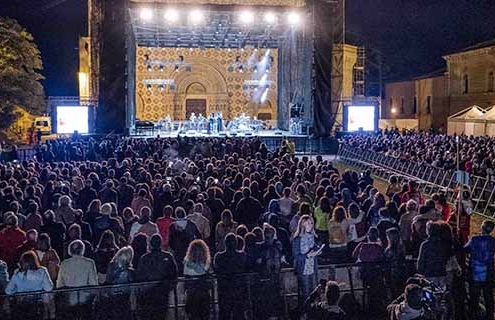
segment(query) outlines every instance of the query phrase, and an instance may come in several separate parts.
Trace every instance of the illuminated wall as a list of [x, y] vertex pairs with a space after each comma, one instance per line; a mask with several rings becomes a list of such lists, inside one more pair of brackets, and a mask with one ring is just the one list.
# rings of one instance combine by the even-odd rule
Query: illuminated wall
[[82, 97], [87, 98], [91, 96], [90, 91], [90, 41], [89, 37], [79, 37], [79, 70], [78, 74], [79, 92], [79, 96]]
[[[277, 105], [278, 49], [271, 49], [268, 54], [274, 59], [270, 69], [266, 74], [266, 79], [270, 81], [265, 103], [261, 103], [261, 92], [253, 87], [246, 89], [247, 80], [260, 80], [265, 73], [265, 70], [253, 70], [255, 63], [261, 61], [265, 55], [267, 49], [246, 48], [242, 51], [237, 49], [210, 49], [168, 48], [160, 48], [138, 47], [136, 58], [136, 119], [156, 121], [169, 114], [175, 120], [184, 120], [186, 116], [186, 100], [206, 100], [206, 114], [213, 112], [222, 112], [225, 118], [230, 119], [242, 113], [252, 116], [264, 115], [265, 120], [268, 115], [273, 119], [277, 119]], [[152, 79], [162, 79], [173, 80], [173, 85], [167, 85], [161, 90], [158, 85], [152, 85], [150, 90], [143, 81]], [[167, 64], [162, 72], [159, 66], [159, 62], [175, 62], [179, 60], [179, 56], [183, 56], [185, 65], [176, 72], [173, 63]], [[236, 68], [234, 72], [228, 69], [235, 65], [236, 56], [240, 56], [243, 72]], [[151, 71], [147, 70], [151, 60], [153, 62]], [[186, 71], [186, 65], [190, 65], [190, 71]]]
[[[306, 2], [305, 0], [243, 0], [156, 0], [153, 2], [172, 4], [207, 4], [230, 5], [249, 5], [272, 6], [304, 6]], [[143, 3], [150, 2], [150, 0], [131, 0], [131, 2]]]

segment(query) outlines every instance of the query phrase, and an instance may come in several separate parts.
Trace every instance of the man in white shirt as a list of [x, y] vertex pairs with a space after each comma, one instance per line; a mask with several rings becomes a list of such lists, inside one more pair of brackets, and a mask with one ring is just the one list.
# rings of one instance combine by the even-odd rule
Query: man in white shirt
[[187, 219], [188, 220], [192, 222], [196, 225], [202, 236], [202, 239], [206, 241], [210, 238], [211, 229], [209, 220], [205, 217], [202, 215], [203, 209], [203, 205], [200, 203], [196, 203], [194, 206], [194, 212], [186, 217]]

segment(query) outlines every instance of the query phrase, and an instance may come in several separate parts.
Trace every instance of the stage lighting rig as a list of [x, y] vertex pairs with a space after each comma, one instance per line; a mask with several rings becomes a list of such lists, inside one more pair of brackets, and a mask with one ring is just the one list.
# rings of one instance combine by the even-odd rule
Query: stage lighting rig
[[200, 10], [198, 9], [194, 9], [196, 10], [191, 11], [189, 15], [189, 22], [195, 25], [199, 24], [203, 22], [205, 17], [204, 18], [204, 13]]
[[172, 23], [177, 22], [179, 19], [179, 14], [177, 10], [173, 9], [169, 9], [165, 11], [164, 17], [167, 22]]
[[240, 13], [240, 20], [243, 24], [248, 25], [253, 23], [254, 21], [254, 14], [250, 11], [244, 11]]
[[264, 19], [267, 24], [271, 26], [275, 25], [277, 22], [277, 16], [272, 12], [268, 12], [264, 15]]
[[301, 19], [299, 13], [295, 12], [290, 12], [287, 17], [287, 19], [288, 23], [292, 26], [296, 26], [300, 23]]

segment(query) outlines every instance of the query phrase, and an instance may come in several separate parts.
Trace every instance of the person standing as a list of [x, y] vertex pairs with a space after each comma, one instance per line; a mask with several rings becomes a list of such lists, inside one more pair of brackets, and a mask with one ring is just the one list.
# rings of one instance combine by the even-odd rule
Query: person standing
[[174, 257], [168, 252], [162, 251], [162, 237], [158, 234], [154, 234], [150, 239], [150, 252], [142, 256], [139, 262], [136, 274], [137, 280], [141, 282], [161, 282], [156, 285], [147, 286], [143, 289], [143, 293], [140, 297], [139, 302], [141, 306], [139, 309], [143, 319], [165, 319], [169, 303], [169, 293], [174, 286], [177, 279], [177, 266]]
[[495, 224], [491, 221], [486, 220], [482, 222], [481, 231], [481, 235], [472, 237], [470, 241], [464, 246], [469, 256], [469, 263], [468, 276], [469, 282], [471, 315], [475, 318], [479, 311], [479, 299], [481, 294], [483, 294], [484, 305], [486, 310], [484, 319], [494, 320], [494, 302], [493, 291], [494, 269], [495, 239], [491, 234], [495, 228]]
[[318, 250], [315, 245], [316, 245], [315, 240], [314, 221], [312, 217], [308, 215], [303, 215], [299, 220], [298, 226], [294, 236], [292, 245], [294, 261], [294, 270], [297, 276], [299, 291], [299, 302], [301, 307], [317, 283], [317, 260]]
[[4, 220], [5, 228], [0, 231], [0, 260], [3, 260], [7, 265], [9, 270], [14, 270], [17, 262], [15, 259], [17, 248], [22, 245], [26, 238], [25, 232], [21, 230], [18, 226], [18, 219], [13, 212], [9, 212], [5, 214]]
[[245, 284], [244, 280], [240, 274], [245, 271], [246, 265], [246, 254], [237, 250], [237, 239], [234, 233], [231, 232], [226, 235], [224, 240], [225, 250], [217, 253], [214, 259], [214, 269], [218, 277], [218, 291], [219, 299], [220, 319], [243, 319], [245, 307], [244, 303], [245, 291]]

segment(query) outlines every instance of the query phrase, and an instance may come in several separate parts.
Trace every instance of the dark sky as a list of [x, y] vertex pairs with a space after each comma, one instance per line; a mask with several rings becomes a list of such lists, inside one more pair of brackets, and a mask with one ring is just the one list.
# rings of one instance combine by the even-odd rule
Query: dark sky
[[[387, 75], [388, 79], [402, 79], [434, 71], [444, 66], [441, 56], [482, 41], [495, 38], [495, 0], [347, 0], [347, 19], [348, 39], [364, 44], [369, 49], [375, 49], [382, 52], [388, 69]], [[43, 72], [46, 78], [44, 83], [47, 95], [77, 95], [78, 37], [86, 34], [87, 15], [86, 0], [68, 0], [51, 9], [43, 11], [42, 6], [57, 0], [0, 0], [0, 15], [14, 17], [33, 34], [41, 51], [45, 68]]]

